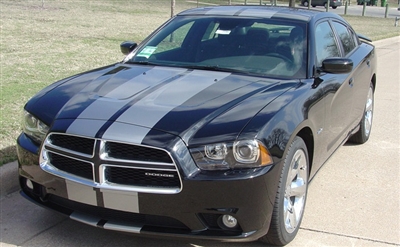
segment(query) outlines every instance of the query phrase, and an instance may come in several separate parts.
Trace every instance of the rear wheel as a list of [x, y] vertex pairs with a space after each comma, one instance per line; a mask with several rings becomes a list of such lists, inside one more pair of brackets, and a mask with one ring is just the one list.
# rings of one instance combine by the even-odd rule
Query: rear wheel
[[349, 141], [354, 142], [352, 143], [362, 144], [368, 141], [371, 132], [372, 126], [373, 115], [374, 103], [374, 87], [372, 83], [371, 83], [369, 89], [365, 107], [364, 113], [362, 118], [360, 122], [360, 129], [355, 134], [350, 137]]
[[309, 6], [309, 2], [308, 1], [304, 1], [303, 4], [303, 6], [308, 7]]
[[304, 142], [300, 137], [296, 137], [290, 146], [284, 161], [284, 166], [281, 173], [278, 190], [276, 195], [274, 208], [269, 231], [264, 237], [260, 238], [260, 241], [276, 245], [286, 245], [294, 239], [299, 229], [301, 221], [303, 216], [306, 200], [308, 186], [309, 164], [308, 154], [306, 146]]

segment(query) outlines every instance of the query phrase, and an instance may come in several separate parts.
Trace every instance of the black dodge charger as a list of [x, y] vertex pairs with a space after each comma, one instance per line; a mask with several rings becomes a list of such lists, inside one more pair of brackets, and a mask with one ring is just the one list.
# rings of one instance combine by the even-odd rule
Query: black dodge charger
[[336, 14], [281, 7], [251, 6], [220, 6], [186, 10], [169, 20], [139, 44], [128, 41], [119, 46], [127, 58], [120, 62], [63, 79], [47, 87], [30, 99], [25, 106], [23, 131], [18, 138], [19, 176], [23, 196], [40, 205], [60, 212], [75, 220], [100, 228], [138, 234], [237, 241], [259, 240], [276, 245], [284, 245], [293, 240], [300, 226], [305, 207], [308, 183], [329, 157], [346, 141], [364, 143], [369, 139], [372, 121], [377, 58], [371, 41], [355, 32], [346, 21]]

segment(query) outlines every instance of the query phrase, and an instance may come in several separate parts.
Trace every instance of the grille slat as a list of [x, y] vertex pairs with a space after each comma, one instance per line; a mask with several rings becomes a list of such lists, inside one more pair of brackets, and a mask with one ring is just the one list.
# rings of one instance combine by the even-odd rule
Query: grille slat
[[50, 135], [49, 139], [51, 144], [65, 149], [71, 150], [75, 152], [83, 153], [88, 155], [92, 155], [93, 153], [95, 140], [81, 137], [65, 135], [59, 135], [52, 134], [54, 135]]
[[117, 159], [141, 161], [152, 162], [169, 163], [173, 163], [169, 155], [164, 151], [157, 149], [127, 144], [114, 142], [106, 142], [105, 146], [105, 150], [108, 155], [108, 157]]
[[89, 163], [73, 159], [53, 153], [48, 153], [49, 159], [52, 165], [58, 169], [87, 179], [93, 180], [93, 168], [91, 164]]
[[[105, 182], [104, 186], [126, 186], [132, 186], [136, 188], [142, 188], [146, 191], [157, 193], [164, 189], [168, 193], [177, 193], [181, 188], [181, 181], [174, 162], [169, 154], [164, 150], [150, 147], [83, 137], [53, 133], [48, 136], [42, 151], [43, 153], [42, 157], [48, 157], [47, 164], [65, 173], [66, 178], [71, 175], [91, 180], [95, 183]], [[96, 142], [100, 142], [99, 149], [95, 151]], [[100, 177], [96, 178], [93, 175], [98, 173]], [[60, 176], [59, 172], [56, 173]]]

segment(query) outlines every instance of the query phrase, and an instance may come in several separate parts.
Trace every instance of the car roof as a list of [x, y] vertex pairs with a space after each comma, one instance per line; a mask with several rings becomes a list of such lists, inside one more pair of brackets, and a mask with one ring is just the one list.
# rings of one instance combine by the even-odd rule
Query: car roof
[[296, 20], [300, 21], [309, 22], [312, 18], [331, 17], [335, 17], [341, 19], [338, 15], [331, 13], [327, 12], [323, 12], [298, 8], [286, 7], [273, 6], [257, 5], [230, 5], [228, 6], [213, 6], [207, 7], [197, 8], [186, 10], [178, 14], [180, 16], [191, 16], [195, 15], [208, 16], [231, 16], [244, 17], [267, 18], [274, 18]]

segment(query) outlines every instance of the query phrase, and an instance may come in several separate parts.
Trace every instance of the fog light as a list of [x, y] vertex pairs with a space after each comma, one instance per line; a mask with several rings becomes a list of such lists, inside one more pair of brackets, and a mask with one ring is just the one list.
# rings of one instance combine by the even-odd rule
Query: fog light
[[31, 180], [27, 179], [26, 181], [26, 185], [29, 189], [33, 190], [34, 186], [33, 188], [33, 184]]
[[222, 223], [225, 227], [230, 229], [235, 228], [237, 227], [238, 223], [237, 219], [234, 217], [230, 215], [223, 215], [222, 218]]

